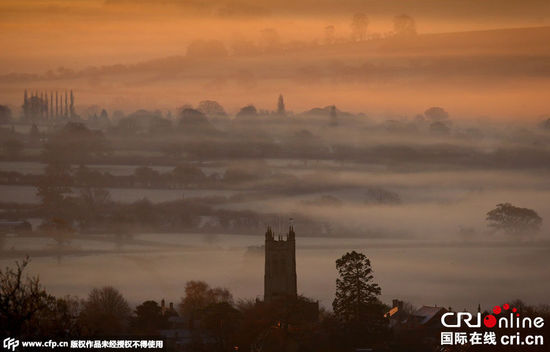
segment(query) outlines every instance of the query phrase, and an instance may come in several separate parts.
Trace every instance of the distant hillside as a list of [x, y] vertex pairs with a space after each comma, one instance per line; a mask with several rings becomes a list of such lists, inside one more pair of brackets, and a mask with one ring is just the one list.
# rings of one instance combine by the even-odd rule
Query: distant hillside
[[312, 53], [325, 54], [333, 52], [377, 55], [394, 54], [432, 54], [436, 53], [459, 54], [469, 54], [474, 53], [481, 54], [490, 53], [494, 54], [537, 55], [550, 53], [550, 26], [544, 27], [500, 29], [479, 31], [427, 34], [421, 34], [411, 37], [402, 38], [392, 37], [362, 42], [354, 42], [316, 47], [306, 49]]

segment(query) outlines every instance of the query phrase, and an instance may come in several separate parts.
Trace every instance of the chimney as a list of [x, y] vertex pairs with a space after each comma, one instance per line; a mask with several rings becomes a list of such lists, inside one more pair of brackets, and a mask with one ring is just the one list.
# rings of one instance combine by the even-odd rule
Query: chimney
[[392, 302], [392, 307], [398, 307], [398, 310], [403, 310], [403, 301], [397, 299], [393, 299]]

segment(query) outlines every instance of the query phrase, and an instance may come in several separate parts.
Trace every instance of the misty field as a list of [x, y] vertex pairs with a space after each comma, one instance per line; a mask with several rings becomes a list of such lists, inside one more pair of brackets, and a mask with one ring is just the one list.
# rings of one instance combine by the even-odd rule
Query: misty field
[[[348, 250], [355, 249], [366, 253], [372, 261], [377, 281], [383, 287], [382, 300], [405, 299], [416, 305], [451, 305], [455, 309], [476, 309], [478, 303], [488, 308], [496, 301], [505, 301], [518, 297], [534, 302], [544, 301], [550, 288], [546, 267], [540, 264], [547, 257], [550, 247], [548, 243], [513, 245], [502, 243], [439, 243], [434, 241], [337, 239], [315, 237], [297, 238], [297, 268], [299, 293], [318, 299], [323, 307], [330, 308], [335, 288], [335, 260]], [[40, 250], [43, 254], [33, 259], [30, 271], [39, 274], [47, 289], [54, 294], [85, 296], [90, 289], [103, 285], [112, 285], [120, 289], [131, 302], [137, 303], [149, 298], [179, 302], [186, 282], [200, 278], [210, 284], [229, 288], [237, 298], [253, 298], [262, 296], [264, 261], [262, 249], [254, 248], [263, 245], [263, 236], [214, 235], [196, 234], [144, 234], [122, 242], [111, 239], [104, 241], [86, 238], [74, 239], [70, 249], [60, 252], [54, 241], [9, 239], [5, 245], [21, 250], [28, 249]], [[11, 259], [1, 259], [0, 264], [4, 266], [11, 264]], [[142, 239], [151, 243], [133, 243]]]

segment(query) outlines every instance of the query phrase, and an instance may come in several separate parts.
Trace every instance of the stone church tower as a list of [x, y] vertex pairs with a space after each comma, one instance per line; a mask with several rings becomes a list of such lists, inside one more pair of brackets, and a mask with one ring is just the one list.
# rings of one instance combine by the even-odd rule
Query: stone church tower
[[278, 236], [276, 240], [272, 230], [269, 226], [265, 234], [265, 264], [264, 287], [264, 301], [268, 302], [274, 299], [288, 297], [296, 298], [297, 294], [296, 256], [295, 245], [295, 235], [293, 226], [290, 226], [285, 240], [282, 236]]

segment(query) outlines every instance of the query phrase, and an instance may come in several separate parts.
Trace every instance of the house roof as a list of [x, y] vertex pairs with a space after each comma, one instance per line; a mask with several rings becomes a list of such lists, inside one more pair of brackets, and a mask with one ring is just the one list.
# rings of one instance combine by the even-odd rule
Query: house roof
[[419, 322], [422, 326], [423, 325], [429, 322], [437, 315], [442, 311], [446, 312], [446, 309], [442, 307], [423, 306], [417, 310], [413, 313], [413, 315], [419, 318]]

